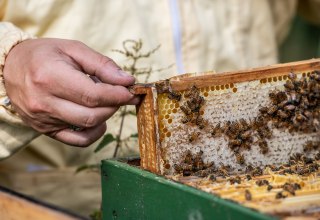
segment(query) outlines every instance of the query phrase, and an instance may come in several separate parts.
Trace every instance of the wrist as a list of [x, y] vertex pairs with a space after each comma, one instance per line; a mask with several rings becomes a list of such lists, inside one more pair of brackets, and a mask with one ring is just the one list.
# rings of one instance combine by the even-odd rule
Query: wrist
[[32, 36], [24, 32], [10, 23], [4, 22], [0, 22], [0, 120], [8, 123], [20, 125], [24, 125], [24, 124], [16, 112], [13, 110], [6, 92], [5, 85], [5, 81], [3, 75], [3, 71], [5, 63], [6, 58], [13, 47], [22, 42], [29, 39], [33, 38]]

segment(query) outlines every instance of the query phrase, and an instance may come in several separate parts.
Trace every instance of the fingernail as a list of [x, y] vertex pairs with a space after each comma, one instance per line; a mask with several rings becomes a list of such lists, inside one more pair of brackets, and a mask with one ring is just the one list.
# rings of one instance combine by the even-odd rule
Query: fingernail
[[122, 70], [120, 70], [119, 69], [118, 74], [124, 77], [134, 77], [132, 75]]

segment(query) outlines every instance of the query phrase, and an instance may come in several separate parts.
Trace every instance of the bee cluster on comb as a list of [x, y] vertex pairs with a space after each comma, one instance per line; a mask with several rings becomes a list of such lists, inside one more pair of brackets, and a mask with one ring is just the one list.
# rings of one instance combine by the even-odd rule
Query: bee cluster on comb
[[[200, 94], [200, 90], [194, 85], [184, 96], [187, 100], [183, 102], [180, 108], [184, 115], [181, 122], [188, 125], [196, 125], [200, 130], [204, 129], [205, 132], [210, 132], [213, 138], [224, 136], [228, 141], [228, 146], [234, 153], [237, 163], [241, 165], [247, 164], [244, 156], [241, 152], [246, 151], [250, 151], [253, 145], [259, 146], [260, 152], [265, 155], [269, 153], [269, 149], [267, 140], [273, 137], [272, 127], [281, 130], [287, 129], [290, 133], [298, 132], [301, 133], [315, 133], [319, 131], [320, 127], [320, 71], [314, 71], [310, 73], [308, 79], [305, 75], [298, 79], [296, 73], [289, 73], [288, 78], [284, 85], [284, 90], [275, 89], [268, 93], [269, 104], [260, 108], [257, 116], [247, 120], [243, 118], [233, 121], [228, 120], [221, 125], [221, 122], [211, 126], [201, 115], [200, 111], [206, 101]], [[304, 152], [307, 153], [318, 150], [320, 146], [320, 141], [307, 141], [304, 145]], [[194, 130], [187, 136], [190, 143], [196, 141], [202, 133]], [[169, 97], [172, 93], [179, 97], [181, 101], [181, 94], [177, 92], [170, 92]], [[174, 164], [174, 167], [179, 167], [179, 164]], [[190, 154], [190, 150], [188, 150], [187, 156]], [[189, 170], [192, 171], [191, 167]]]

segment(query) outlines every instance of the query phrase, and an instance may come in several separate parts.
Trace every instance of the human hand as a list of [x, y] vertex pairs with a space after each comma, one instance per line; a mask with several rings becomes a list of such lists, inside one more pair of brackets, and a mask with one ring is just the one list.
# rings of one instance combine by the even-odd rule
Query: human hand
[[[76, 146], [87, 146], [95, 141], [104, 134], [106, 127], [105, 121], [113, 115], [121, 105], [132, 104], [138, 104], [139, 98], [130, 93], [125, 87], [133, 84], [135, 80], [132, 76], [126, 74], [109, 58], [99, 54], [82, 43], [76, 41], [57, 39], [35, 39], [22, 42], [15, 46], [9, 53], [6, 59], [3, 72], [7, 94], [15, 111], [17, 112], [25, 123], [34, 129], [55, 139], [68, 144]], [[70, 125], [83, 128], [77, 131], [70, 129]], [[100, 82], [95, 82], [89, 77], [93, 77]]]

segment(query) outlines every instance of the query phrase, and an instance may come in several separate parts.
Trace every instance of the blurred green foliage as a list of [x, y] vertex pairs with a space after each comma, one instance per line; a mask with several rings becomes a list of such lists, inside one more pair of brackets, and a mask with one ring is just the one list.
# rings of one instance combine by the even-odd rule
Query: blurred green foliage
[[309, 23], [299, 16], [297, 16], [294, 20], [291, 28], [289, 33], [287, 37], [280, 47], [279, 50], [279, 61], [282, 63], [296, 61], [309, 59], [314, 58], [320, 58], [320, 26], [315, 25]]

